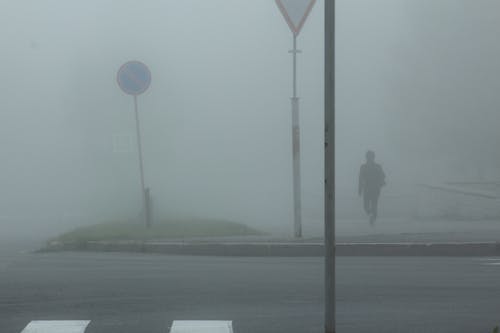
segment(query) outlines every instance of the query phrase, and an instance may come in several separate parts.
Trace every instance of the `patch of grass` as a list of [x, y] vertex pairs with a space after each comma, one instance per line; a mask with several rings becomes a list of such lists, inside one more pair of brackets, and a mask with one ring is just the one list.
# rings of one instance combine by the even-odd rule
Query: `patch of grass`
[[115, 240], [143, 240], [201, 237], [249, 236], [254, 235], [262, 235], [263, 233], [259, 231], [242, 224], [228, 221], [212, 220], [178, 220], [174, 221], [169, 221], [159, 222], [148, 228], [138, 223], [108, 222], [89, 226], [81, 227], [61, 235], [50, 241], [67, 242], [78, 242]]

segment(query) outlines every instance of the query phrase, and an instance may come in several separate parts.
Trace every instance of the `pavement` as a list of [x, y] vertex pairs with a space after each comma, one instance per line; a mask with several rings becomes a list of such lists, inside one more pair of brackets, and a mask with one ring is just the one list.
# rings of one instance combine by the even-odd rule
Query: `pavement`
[[[490, 220], [468, 221], [399, 219], [380, 219], [374, 227], [362, 219], [339, 220], [336, 226], [336, 256], [491, 256], [500, 255], [500, 221]], [[92, 241], [81, 243], [63, 243], [53, 242], [44, 247], [43, 251], [84, 251], [158, 253], [177, 255], [240, 256], [267, 256], [296, 257], [323, 256], [325, 252], [323, 239], [320, 235], [319, 229], [309, 228], [303, 238], [295, 239], [274, 234], [265, 236], [165, 239], [142, 241]]]
[[[318, 333], [323, 332], [324, 282], [324, 260], [319, 258], [239, 257], [176, 256], [144, 254], [79, 252], [33, 253], [26, 252], [18, 256], [2, 269], [0, 276], [0, 333], [20, 333], [28, 325], [37, 321], [50, 321], [52, 327], [67, 325], [69, 320], [82, 326], [88, 323], [85, 333], [167, 333], [175, 320], [213, 320], [232, 321], [234, 333]], [[421, 257], [339, 257], [336, 264], [336, 315], [338, 332], [427, 333], [431, 332], [450, 333], [491, 332], [500, 322], [500, 257], [479, 258]]]

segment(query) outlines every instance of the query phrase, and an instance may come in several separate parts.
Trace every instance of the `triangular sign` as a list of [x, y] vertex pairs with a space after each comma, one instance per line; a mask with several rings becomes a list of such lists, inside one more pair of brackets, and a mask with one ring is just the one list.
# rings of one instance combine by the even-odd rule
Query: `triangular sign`
[[299, 34], [316, 0], [275, 0], [277, 5], [282, 13], [285, 19], [295, 36]]

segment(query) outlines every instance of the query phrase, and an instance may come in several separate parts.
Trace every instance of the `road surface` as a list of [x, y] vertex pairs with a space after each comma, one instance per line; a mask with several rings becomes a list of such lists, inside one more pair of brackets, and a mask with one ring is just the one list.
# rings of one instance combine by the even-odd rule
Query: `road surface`
[[[31, 320], [91, 320], [85, 333], [166, 333], [173, 320], [233, 320], [235, 333], [322, 332], [323, 310], [323, 262], [321, 258], [241, 258], [193, 257], [108, 253], [58, 253], [38, 254], [16, 252], [0, 256], [0, 333], [19, 333]], [[450, 258], [340, 257], [337, 264], [338, 332], [454, 332], [490, 332], [500, 321], [500, 258]]]

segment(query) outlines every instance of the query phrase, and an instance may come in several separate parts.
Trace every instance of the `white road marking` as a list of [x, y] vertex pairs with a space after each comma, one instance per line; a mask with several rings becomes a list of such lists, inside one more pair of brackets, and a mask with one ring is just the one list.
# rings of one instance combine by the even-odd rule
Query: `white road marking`
[[233, 333], [232, 325], [232, 321], [174, 321], [169, 333]]
[[481, 264], [485, 266], [500, 266], [500, 258], [480, 258]]
[[477, 260], [484, 261], [500, 261], [500, 258], [480, 258]]
[[91, 321], [31, 321], [24, 329], [21, 333], [84, 333], [86, 328]]

